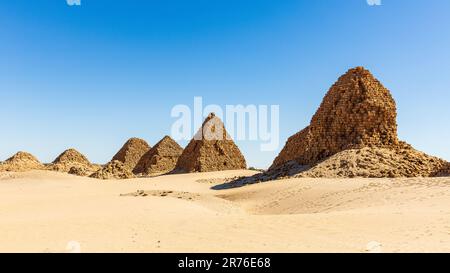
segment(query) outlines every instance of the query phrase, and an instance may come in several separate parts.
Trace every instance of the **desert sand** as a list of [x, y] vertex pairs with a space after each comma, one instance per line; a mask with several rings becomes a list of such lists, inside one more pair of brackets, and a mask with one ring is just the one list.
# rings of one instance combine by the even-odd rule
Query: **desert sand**
[[450, 252], [450, 177], [445, 178], [345, 179], [299, 178], [267, 182], [233, 189], [215, 190], [211, 188], [233, 177], [253, 175], [253, 171], [240, 170], [205, 173], [180, 174], [155, 177], [105, 181], [50, 171], [34, 171], [22, 173], [0, 173], [0, 252], [68, 252], [75, 242], [80, 244], [80, 252], [367, 252], [367, 245], [382, 245], [376, 251], [391, 252]]

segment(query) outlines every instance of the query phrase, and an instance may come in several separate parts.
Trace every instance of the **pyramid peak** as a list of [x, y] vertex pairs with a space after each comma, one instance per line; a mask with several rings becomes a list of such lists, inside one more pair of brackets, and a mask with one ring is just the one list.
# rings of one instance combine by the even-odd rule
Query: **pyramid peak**
[[135, 137], [131, 137], [133, 138], [128, 139], [125, 144], [140, 143], [148, 143], [143, 139]]
[[349, 71], [360, 72], [365, 72], [370, 70], [367, 69], [363, 66], [355, 66], [357, 67], [350, 68]]
[[32, 161], [39, 162], [35, 156], [30, 153], [22, 151], [20, 151], [18, 152], [6, 160], [7, 162], [19, 160], [28, 160]]
[[179, 146], [177, 142], [169, 136], [165, 135], [167, 136], [165, 136], [156, 144], [155, 145], [152, 149], [149, 150], [151, 150], [156, 147], [158, 147], [162, 145], [175, 145], [175, 144]]
[[222, 120], [217, 116], [213, 113], [210, 113], [203, 123], [194, 136], [194, 140], [200, 141], [207, 140], [211, 140], [215, 141], [220, 140], [229, 140], [231, 139], [230, 135], [226, 132], [225, 126]]
[[61, 155], [66, 154], [81, 154], [79, 151], [73, 148], [70, 148], [66, 150], [62, 153], [61, 154]]
[[207, 114], [209, 115], [205, 118], [203, 123], [202, 126], [205, 126], [209, 121], [214, 120], [214, 122], [216, 122], [223, 123], [221, 119], [217, 116], [216, 115], [216, 114], [212, 112], [213, 113]]
[[166, 135], [160, 140], [163, 141], [170, 141], [168, 140], [173, 141], [174, 141], [170, 136]]
[[350, 69], [344, 74], [340, 77], [338, 81], [340, 80], [350, 78], [348, 77], [355, 78], [369, 78], [372, 80], [376, 79], [375, 78], [371, 72], [369, 70], [362, 66], [358, 66]]
[[70, 148], [61, 153], [53, 162], [53, 164], [63, 163], [68, 162], [75, 162], [89, 165], [90, 163], [88, 159], [81, 153], [75, 149], [74, 148]]
[[134, 145], [138, 145], [149, 146], [147, 142], [143, 139], [135, 137], [131, 137], [133, 138], [129, 138], [125, 143], [122, 148], [125, 148]]
[[23, 151], [19, 151], [12, 156], [16, 156], [29, 155], [31, 155], [31, 153]]

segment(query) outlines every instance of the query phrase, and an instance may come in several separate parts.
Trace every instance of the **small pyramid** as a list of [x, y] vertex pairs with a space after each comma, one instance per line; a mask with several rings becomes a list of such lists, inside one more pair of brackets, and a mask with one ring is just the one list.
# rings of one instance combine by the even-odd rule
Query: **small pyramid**
[[59, 155], [53, 162], [53, 164], [72, 163], [77, 163], [86, 165], [90, 165], [91, 164], [87, 158], [82, 154], [76, 150], [74, 149], [68, 149]]
[[370, 72], [362, 67], [357, 67], [350, 70], [338, 79], [325, 96], [319, 108], [313, 117], [309, 126], [290, 138], [283, 149], [273, 163], [271, 169], [281, 166], [286, 163], [294, 160], [303, 165], [311, 165], [348, 148], [358, 148], [370, 146], [383, 147], [394, 147], [398, 145], [396, 115], [396, 104], [389, 90], [384, 87]]
[[128, 169], [133, 170], [143, 155], [148, 152], [151, 148], [145, 140], [137, 138], [130, 138], [112, 159], [111, 162], [116, 160], [123, 163]]
[[8, 159], [3, 163], [0, 166], [0, 171], [4, 171], [21, 172], [33, 170], [40, 170], [44, 169], [44, 165], [39, 162], [38, 159], [29, 153], [20, 151]]
[[136, 174], [144, 174], [148, 175], [153, 174], [162, 174], [167, 173], [171, 171], [175, 168], [177, 162], [183, 151], [180, 145], [176, 142], [169, 136], [166, 136], [160, 141], [145, 154], [142, 157], [136, 166], [133, 171]]
[[52, 163], [52, 164], [51, 168], [56, 171], [67, 172], [69, 172], [73, 167], [87, 169], [91, 169], [92, 165], [86, 157], [75, 149], [68, 149], [59, 155]]
[[176, 168], [177, 171], [186, 172], [206, 172], [227, 170], [242, 169], [246, 169], [246, 162], [244, 157], [239, 149], [228, 134], [222, 121], [212, 112], [206, 119], [197, 133], [184, 150], [177, 163]]

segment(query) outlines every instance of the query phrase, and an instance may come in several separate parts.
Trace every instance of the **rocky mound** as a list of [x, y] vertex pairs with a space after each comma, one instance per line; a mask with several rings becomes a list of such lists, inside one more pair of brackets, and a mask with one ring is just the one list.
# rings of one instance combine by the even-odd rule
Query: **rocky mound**
[[367, 70], [361, 67], [357, 67], [348, 71], [345, 75], [341, 76], [328, 92], [308, 127], [289, 138], [286, 144], [267, 172], [258, 178], [265, 180], [269, 177], [273, 179], [278, 177], [287, 176], [300, 172], [302, 176], [313, 177], [398, 177], [431, 176], [446, 172], [445, 167], [448, 163], [443, 160], [418, 152], [405, 143], [399, 141], [397, 135], [396, 112], [396, 105], [389, 91]]
[[176, 170], [182, 172], [203, 172], [218, 171], [238, 169], [246, 169], [246, 162], [244, 157], [234, 142], [228, 134], [222, 121], [212, 113], [211, 113], [206, 119], [197, 133], [184, 150], [177, 163]]
[[[135, 177], [128, 167], [123, 163], [119, 161], [115, 160], [110, 162], [102, 168], [91, 175], [89, 176], [92, 178], [107, 180], [108, 179], [128, 179], [133, 178]], [[75, 169], [71, 171], [75, 173], [78, 172], [83, 172], [83, 170], [77, 170]]]
[[376, 148], [365, 147], [360, 149], [351, 149], [340, 152], [328, 158], [306, 171], [299, 174], [298, 177], [320, 177], [333, 178], [350, 177], [381, 178], [388, 177], [392, 178], [403, 177], [428, 177], [438, 175], [436, 171], [442, 169], [446, 164], [446, 162], [438, 158], [426, 155], [409, 147], [394, 149], [374, 147]]
[[84, 169], [86, 169], [87, 173], [89, 173], [89, 169], [91, 169], [91, 174], [94, 170], [92, 165], [86, 157], [75, 149], [68, 149], [58, 156], [52, 163], [50, 167], [53, 170], [63, 172], [68, 172], [74, 167]]
[[0, 165], [0, 171], [23, 172], [33, 170], [42, 170], [46, 167], [38, 161], [36, 157], [35, 157], [29, 153], [25, 152], [19, 152], [14, 155], [1, 164]]
[[78, 176], [84, 176], [84, 177], [92, 175], [95, 171], [92, 170], [92, 168], [88, 168], [83, 166], [72, 166], [68, 172], [70, 174]]
[[344, 150], [312, 166], [302, 165], [295, 161], [290, 161], [281, 166], [250, 177], [241, 177], [214, 187], [216, 189], [222, 189], [233, 188], [263, 182], [280, 179], [295, 178], [354, 178], [358, 177], [367, 178], [386, 178], [421, 177], [450, 176], [450, 166], [448, 162], [439, 158], [428, 155], [415, 149], [401, 141], [396, 148], [368, 147]]
[[362, 67], [358, 67], [350, 70], [338, 79], [325, 96], [319, 108], [313, 117], [309, 126], [290, 138], [281, 152], [274, 162], [271, 168], [275, 168], [289, 161], [294, 160], [303, 165], [315, 164], [321, 160], [346, 149], [370, 146], [385, 147], [395, 147], [399, 142], [397, 138], [396, 105], [389, 91], [367, 70]]
[[142, 157], [134, 169], [132, 173], [139, 174], [149, 175], [154, 174], [161, 174], [171, 172], [175, 167], [177, 162], [183, 151], [183, 150], [178, 143], [168, 136], [166, 136], [160, 141], [145, 154]]
[[70, 174], [78, 176], [88, 177], [95, 173], [103, 168], [103, 166], [96, 164], [92, 164], [88, 166], [86, 165], [75, 165], [70, 168], [68, 172], [68, 174]]
[[137, 164], [144, 154], [148, 152], [151, 148], [145, 140], [137, 138], [130, 138], [112, 159], [111, 162], [116, 160], [122, 162], [129, 170], [133, 170]]

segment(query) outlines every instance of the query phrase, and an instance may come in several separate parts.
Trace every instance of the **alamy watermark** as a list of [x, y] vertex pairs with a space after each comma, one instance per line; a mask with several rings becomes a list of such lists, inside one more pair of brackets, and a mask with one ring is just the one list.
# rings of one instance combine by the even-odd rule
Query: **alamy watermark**
[[[194, 97], [193, 106], [183, 105], [177, 105], [172, 108], [171, 113], [171, 117], [176, 118], [175, 122], [172, 124], [171, 135], [176, 141], [194, 139], [199, 140], [203, 139], [210, 140], [214, 140], [231, 139], [241, 141], [247, 140], [252, 141], [260, 141], [260, 151], [274, 151], [278, 149], [279, 145], [280, 132], [279, 123], [279, 105], [226, 105], [225, 109], [221, 106], [212, 104], [204, 106], [202, 97]], [[223, 131], [222, 120], [225, 127], [227, 134]], [[206, 117], [207, 119], [205, 125], [203, 123]]]
[[382, 5], [382, 0], [366, 0], [368, 5], [373, 6], [378, 6]]
[[81, 0], [66, 0], [67, 5], [72, 6], [81, 6]]

